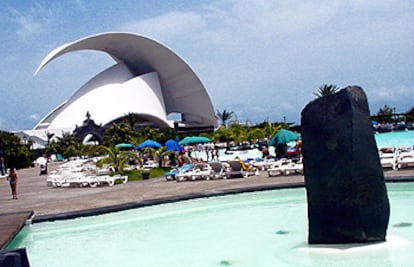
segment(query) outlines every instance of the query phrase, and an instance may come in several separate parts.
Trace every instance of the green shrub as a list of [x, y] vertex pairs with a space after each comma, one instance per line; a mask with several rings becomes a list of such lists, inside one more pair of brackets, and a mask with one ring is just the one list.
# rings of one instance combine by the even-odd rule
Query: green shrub
[[[142, 170], [131, 170], [129, 171], [125, 171], [124, 175], [127, 175], [128, 177], [128, 181], [133, 181], [142, 180]], [[150, 174], [150, 178], [152, 178], [164, 176], [164, 173], [170, 171], [170, 168], [160, 167], [158, 168], [151, 169]]]

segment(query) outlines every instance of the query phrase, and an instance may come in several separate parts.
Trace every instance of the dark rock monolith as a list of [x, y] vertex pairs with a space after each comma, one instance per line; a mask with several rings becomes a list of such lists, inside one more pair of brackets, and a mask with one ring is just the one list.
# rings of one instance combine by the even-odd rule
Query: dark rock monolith
[[30, 267], [30, 265], [26, 250], [25, 248], [16, 248], [18, 249], [14, 249], [0, 250], [0, 266], [3, 267]]
[[366, 95], [360, 87], [352, 86], [341, 90], [337, 93], [316, 99], [307, 105], [302, 111], [301, 130], [302, 134], [304, 171], [307, 195], [309, 232], [308, 244], [329, 244], [385, 241], [390, 212], [390, 208], [382, 169], [376, 144], [373, 133]]

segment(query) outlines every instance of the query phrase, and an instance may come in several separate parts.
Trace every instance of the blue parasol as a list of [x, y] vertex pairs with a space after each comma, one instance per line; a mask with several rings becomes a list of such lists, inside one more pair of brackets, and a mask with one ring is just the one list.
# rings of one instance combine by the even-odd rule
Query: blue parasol
[[176, 140], [172, 139], [168, 139], [170, 140], [166, 141], [165, 146], [165, 151], [172, 151], [179, 152], [183, 149], [181, 147]]
[[149, 139], [146, 140], [137, 146], [136, 149], [141, 149], [147, 147], [157, 148], [161, 147], [161, 144], [153, 140]]

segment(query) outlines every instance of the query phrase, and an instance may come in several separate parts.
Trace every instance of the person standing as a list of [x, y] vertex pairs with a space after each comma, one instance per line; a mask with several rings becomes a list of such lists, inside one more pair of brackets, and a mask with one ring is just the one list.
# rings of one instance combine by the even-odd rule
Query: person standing
[[9, 181], [12, 193], [13, 199], [18, 199], [17, 196], [17, 182], [18, 178], [14, 168], [10, 168], [10, 172], [7, 178], [8, 182]]
[[0, 143], [0, 170], [1, 176], [4, 176], [6, 174], [5, 165], [4, 154], [3, 145], [4, 144]]
[[5, 176], [6, 173], [5, 168], [4, 159], [2, 155], [1, 154], [0, 152], [0, 172], [1, 176]]

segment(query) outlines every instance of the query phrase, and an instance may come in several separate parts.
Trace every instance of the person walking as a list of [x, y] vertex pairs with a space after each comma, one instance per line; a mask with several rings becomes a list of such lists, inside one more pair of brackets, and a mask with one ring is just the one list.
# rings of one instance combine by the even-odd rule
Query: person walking
[[14, 168], [10, 168], [10, 172], [7, 178], [8, 182], [9, 181], [12, 193], [13, 199], [18, 199], [17, 196], [17, 182], [18, 178]]

